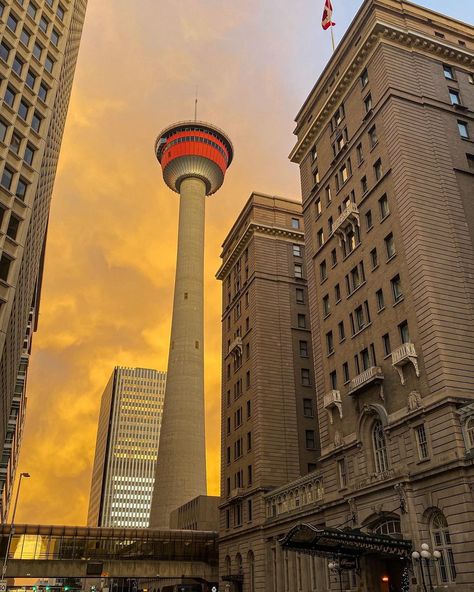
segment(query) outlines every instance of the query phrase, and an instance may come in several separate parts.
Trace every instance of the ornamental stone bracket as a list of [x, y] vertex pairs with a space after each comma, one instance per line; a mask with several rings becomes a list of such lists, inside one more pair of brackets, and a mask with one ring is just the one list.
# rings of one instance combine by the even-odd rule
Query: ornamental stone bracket
[[341, 395], [339, 390], [335, 390], [333, 389], [324, 395], [324, 406], [328, 413], [329, 418], [331, 426], [334, 422], [333, 413], [332, 409], [337, 408], [341, 420], [343, 416]]

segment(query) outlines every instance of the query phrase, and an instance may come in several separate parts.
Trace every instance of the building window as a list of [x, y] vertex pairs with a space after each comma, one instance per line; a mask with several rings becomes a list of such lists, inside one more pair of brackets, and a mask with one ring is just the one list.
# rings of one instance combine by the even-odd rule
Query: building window
[[375, 147], [375, 146], [378, 142], [378, 138], [375, 124], [369, 131], [368, 134], [371, 148]]
[[425, 459], [429, 457], [428, 442], [427, 440], [425, 428], [423, 424], [416, 427], [415, 430], [415, 434], [419, 457], [421, 460]]
[[6, 136], [7, 128], [8, 130], [8, 125], [2, 120], [0, 120], [0, 141], [4, 142]]
[[365, 112], [368, 113], [372, 110], [373, 106], [371, 94], [368, 94], [364, 100], [364, 102]]
[[378, 260], [377, 249], [375, 248], [373, 249], [372, 249], [370, 253], [372, 269], [375, 269], [377, 266], [378, 268]]
[[370, 211], [369, 209], [365, 215], [366, 226], [366, 230], [369, 231], [373, 226], [373, 222], [371, 209]]
[[18, 230], [20, 226], [20, 219], [15, 216], [12, 214], [10, 215], [10, 219], [8, 222], [7, 234], [11, 239], [16, 240], [16, 238], [18, 234]]
[[347, 182], [350, 173], [347, 165], [345, 164], [344, 164], [340, 167], [339, 172], [341, 186], [345, 183]]
[[311, 161], [314, 162], [317, 160], [317, 148], [315, 144], [311, 149]]
[[368, 185], [367, 178], [365, 175], [361, 180], [361, 187], [362, 195], [365, 195], [368, 191]]
[[305, 329], [306, 327], [306, 315], [302, 314], [298, 314], [298, 328]]
[[29, 105], [23, 100], [21, 100], [19, 105], [18, 112], [19, 116], [24, 120], [26, 120], [28, 116], [29, 109]]
[[303, 268], [302, 264], [295, 264], [294, 267], [294, 272], [295, 278], [303, 278]]
[[345, 338], [345, 331], [344, 322], [342, 321], [341, 320], [338, 324], [339, 341], [342, 342]]
[[315, 434], [314, 430], [307, 430], [305, 431], [306, 449], [310, 450], [314, 450], [315, 448]]
[[27, 12], [30, 17], [34, 20], [36, 17], [38, 9], [37, 8], [32, 2], [30, 2], [27, 8]]
[[326, 338], [327, 354], [329, 355], [333, 353], [334, 351], [334, 344], [333, 335], [332, 331], [330, 331], [326, 334]]
[[383, 220], [388, 216], [390, 212], [389, 210], [388, 199], [386, 194], [384, 194], [379, 200], [379, 208], [381, 220]]
[[363, 152], [362, 145], [363, 144], [359, 143], [356, 148], [357, 160], [359, 165], [363, 162], [364, 158], [363, 157]]
[[396, 253], [395, 248], [394, 238], [392, 233], [391, 233], [384, 238], [386, 248], [387, 260], [391, 259]]
[[246, 388], [249, 389], [251, 385], [250, 371], [247, 371], [246, 374]]
[[332, 390], [337, 390], [337, 371], [335, 370], [331, 372], [329, 376], [329, 380], [330, 386]]
[[1, 257], [0, 260], [0, 279], [7, 283], [12, 259], [4, 253]]
[[293, 247], [293, 256], [297, 257], [301, 257], [302, 255], [301, 246], [299, 245], [294, 244]]
[[[333, 249], [331, 252], [331, 263], [332, 267], [335, 267], [337, 264], [337, 254], [336, 249]], [[474, 156], [473, 158], [473, 163], [474, 161]]]
[[37, 77], [36, 73], [35, 73], [30, 69], [27, 74], [26, 79], [26, 84], [32, 89], [34, 89], [34, 86], [36, 82]]
[[304, 289], [300, 288], [296, 288], [296, 302], [299, 304], [304, 304], [305, 300], [304, 295]]
[[46, 101], [49, 89], [45, 84], [45, 83], [42, 82], [40, 85], [38, 93], [38, 97], [44, 102]]
[[310, 374], [310, 370], [308, 369], [302, 368], [301, 371], [301, 384], [304, 386], [309, 386], [311, 385]]
[[20, 135], [15, 132], [14, 132], [11, 139], [10, 146], [10, 150], [17, 154], [19, 153], [22, 139]]
[[384, 301], [383, 289], [378, 289], [376, 293], [377, 311], [379, 312], [384, 309], [385, 306]]
[[291, 221], [291, 227], [294, 229], [299, 229], [300, 227], [300, 223], [298, 218], [292, 218]]
[[458, 128], [461, 138], [465, 139], [469, 139], [469, 131], [467, 122], [458, 120], [457, 122], [458, 126]]
[[344, 362], [342, 366], [344, 384], [348, 383], [350, 379], [349, 371], [349, 367], [347, 362]]
[[54, 63], [54, 61], [52, 57], [48, 54], [45, 61], [45, 69], [50, 73], [52, 73], [55, 61]]
[[391, 354], [391, 351], [390, 338], [388, 333], [382, 336], [382, 340], [383, 346], [384, 355], [387, 356]]
[[313, 403], [312, 399], [305, 398], [304, 400], [303, 398], [303, 413], [304, 417], [313, 418], [314, 414], [313, 407]]
[[16, 192], [16, 196], [23, 201], [24, 201], [26, 194], [28, 185], [27, 181], [20, 177], [18, 181]]
[[441, 555], [440, 559], [436, 562], [437, 574], [439, 583], [454, 583], [457, 576], [450, 534], [445, 516], [440, 511], [436, 511], [432, 518], [430, 526], [430, 532], [434, 550], [438, 550]]
[[17, 75], [21, 77], [22, 72], [23, 68], [25, 62], [19, 57], [15, 56], [12, 66], [12, 69]]
[[399, 328], [400, 338], [402, 343], [410, 343], [410, 339], [407, 321], [403, 321], [398, 327]]
[[317, 169], [316, 169], [313, 174], [313, 180], [314, 186], [317, 186], [319, 184], [320, 180], [319, 170]]
[[248, 512], [248, 521], [252, 521], [252, 500], [248, 500], [247, 504]]
[[454, 71], [452, 67], [447, 65], [443, 65], [443, 69], [445, 78], [449, 80], [453, 80], [455, 79], [454, 75]]
[[374, 169], [375, 177], [377, 181], [381, 179], [383, 173], [382, 170], [382, 163], [380, 159], [378, 159], [374, 165]]
[[459, 91], [453, 89], [449, 89], [449, 95], [451, 102], [452, 105], [460, 105], [461, 103], [460, 99], [460, 95]]
[[323, 314], [325, 317], [329, 315], [330, 313], [330, 306], [329, 295], [325, 295], [323, 298], [322, 303], [323, 301]]
[[60, 3], [57, 8], [56, 13], [57, 17], [62, 21], [64, 20], [65, 13], [65, 9], [64, 8]]
[[8, 59], [11, 49], [3, 40], [0, 44], [0, 58], [6, 62], [8, 61]]
[[326, 262], [327, 261], [323, 260], [320, 265], [320, 278], [321, 282], [327, 279], [327, 267]]
[[321, 200], [318, 198], [315, 202], [315, 213], [316, 219], [321, 215], [322, 211], [322, 207]]
[[380, 420], [375, 422], [372, 431], [372, 440], [374, 453], [375, 469], [376, 473], [382, 473], [388, 471], [388, 464], [387, 449], [384, 429]]
[[31, 125], [32, 129], [38, 133], [40, 129], [42, 120], [43, 119], [41, 115], [36, 111], [35, 111], [33, 115]]
[[247, 432], [247, 452], [251, 451], [252, 447], [252, 434], [251, 432]]
[[362, 73], [360, 77], [361, 84], [363, 88], [367, 85], [369, 81], [368, 72], [366, 68], [365, 68]]
[[347, 471], [346, 462], [345, 458], [338, 460], [337, 462], [339, 481], [340, 488], [344, 488], [347, 487]]
[[323, 229], [320, 229], [317, 233], [317, 241], [318, 247], [322, 247], [324, 243], [324, 233]]
[[7, 86], [4, 97], [4, 102], [12, 108], [13, 108], [14, 103], [17, 92], [10, 86]]
[[331, 203], [331, 199], [332, 199], [330, 186], [327, 186], [325, 190], [326, 194], [326, 205], [328, 205]]
[[341, 295], [340, 284], [336, 284], [334, 288], [335, 295], [335, 299], [336, 303], [340, 302], [341, 300]]
[[391, 281], [392, 290], [393, 298], [395, 303], [399, 302], [403, 297], [402, 287], [401, 286], [401, 282], [399, 274], [397, 274]]
[[33, 163], [34, 155], [36, 151], [36, 150], [32, 145], [28, 143], [25, 149], [24, 157], [24, 161], [29, 165], [31, 166]]
[[5, 166], [0, 183], [1, 183], [2, 187], [3, 187], [9, 191], [10, 191], [13, 178], [15, 172], [6, 166]]
[[249, 419], [251, 416], [251, 402], [249, 399], [246, 404], [247, 419]]
[[9, 29], [13, 32], [15, 32], [18, 24], [18, 19], [11, 11], [10, 13], [7, 20], [7, 25]]
[[308, 358], [308, 342], [304, 340], [300, 340], [299, 343], [299, 347], [300, 357], [304, 358]]
[[23, 27], [22, 31], [20, 35], [20, 41], [27, 47], [28, 47], [31, 37], [31, 33], [25, 28], [27, 27]]

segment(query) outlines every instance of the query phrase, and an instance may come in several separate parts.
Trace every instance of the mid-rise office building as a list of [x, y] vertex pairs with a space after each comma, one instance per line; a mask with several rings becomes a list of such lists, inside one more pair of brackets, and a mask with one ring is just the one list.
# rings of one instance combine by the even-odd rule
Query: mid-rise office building
[[[248, 536], [252, 537], [251, 551], [259, 557], [264, 551], [264, 539], [258, 530], [266, 518], [265, 493], [315, 469], [318, 450], [317, 418], [307, 292], [303, 224], [301, 203], [278, 197], [253, 192], [223, 244], [222, 263], [217, 275], [223, 286], [222, 343], [222, 429], [220, 547], [221, 572], [226, 574], [230, 555], [235, 556]], [[241, 553], [240, 561], [247, 560], [247, 553]]]
[[[79, 47], [87, 0], [3, 0], [0, 4], [0, 131], [0, 415], [0, 444], [2, 451], [2, 462], [0, 468], [0, 520], [6, 520], [22, 426], [25, 385], [19, 386], [26, 376], [24, 343], [32, 308], [37, 319], [50, 202]], [[30, 331], [37, 326], [33, 322]]]
[[166, 380], [166, 373], [151, 369], [116, 367], [113, 372], [102, 396], [89, 504], [88, 519], [88, 526], [113, 527], [148, 527], [156, 464], [157, 459]]
[[[320, 451], [316, 470], [265, 494], [265, 522], [245, 538], [223, 539], [223, 578], [239, 590], [296, 592], [300, 590], [414, 591], [432, 589], [474, 591], [474, 493], [474, 282], [474, 48], [473, 27], [402, 0], [366, 0], [297, 116], [297, 142], [290, 159], [301, 167], [308, 289], [314, 359]], [[263, 440], [279, 436], [269, 421], [255, 436]], [[318, 501], [313, 496], [315, 476], [320, 484]], [[256, 543], [256, 535], [266, 542], [264, 552]]]

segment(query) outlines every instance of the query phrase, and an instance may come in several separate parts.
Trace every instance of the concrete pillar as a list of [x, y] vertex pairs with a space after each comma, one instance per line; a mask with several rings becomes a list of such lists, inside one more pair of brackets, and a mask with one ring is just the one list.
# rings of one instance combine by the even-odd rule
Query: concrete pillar
[[203, 318], [204, 232], [206, 185], [200, 178], [188, 177], [183, 180], [180, 186], [180, 198], [178, 244], [172, 324], [165, 399], [150, 521], [150, 526], [156, 528], [168, 528], [170, 512], [195, 497], [207, 494], [204, 422]]

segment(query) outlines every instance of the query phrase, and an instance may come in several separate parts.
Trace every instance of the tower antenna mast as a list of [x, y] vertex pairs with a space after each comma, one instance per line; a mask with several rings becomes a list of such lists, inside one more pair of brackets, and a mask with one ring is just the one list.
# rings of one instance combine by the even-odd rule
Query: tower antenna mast
[[197, 121], [197, 114], [198, 96], [198, 86], [196, 86], [195, 98], [194, 113], [194, 121]]

